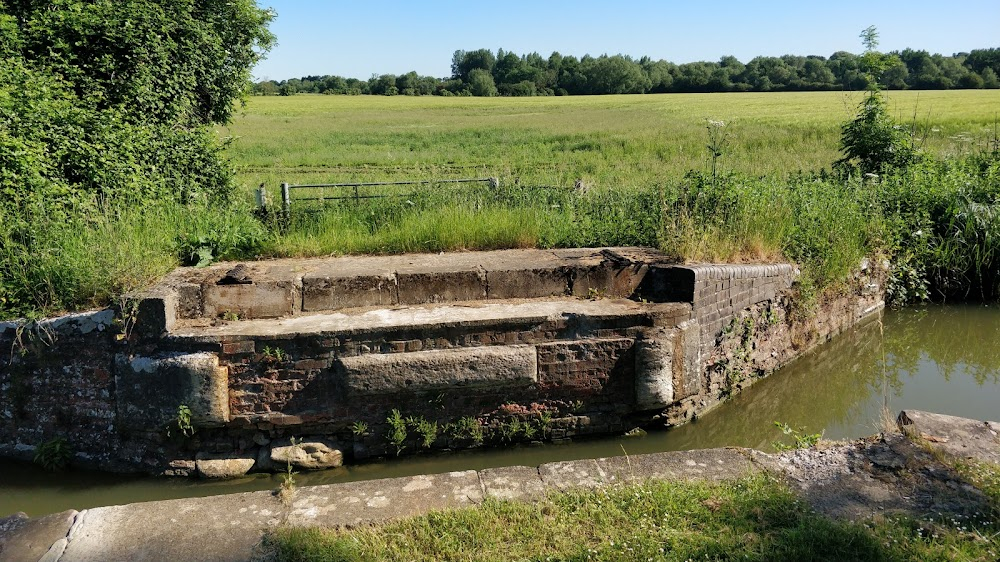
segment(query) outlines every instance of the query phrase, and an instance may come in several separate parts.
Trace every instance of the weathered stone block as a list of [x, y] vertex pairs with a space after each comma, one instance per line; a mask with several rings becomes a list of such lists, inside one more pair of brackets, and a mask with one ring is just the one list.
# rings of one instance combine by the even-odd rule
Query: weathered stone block
[[700, 327], [698, 321], [692, 320], [679, 324], [675, 333], [672, 371], [674, 375], [673, 389], [675, 401], [700, 393], [702, 382], [702, 364], [701, 355], [702, 351]]
[[641, 410], [649, 410], [665, 407], [674, 401], [674, 387], [673, 359], [676, 330], [654, 329], [646, 332], [636, 343], [635, 391], [636, 399], [636, 409]]
[[551, 269], [487, 271], [488, 299], [495, 299], [532, 298], [554, 296], [561, 296], [569, 294], [569, 286], [570, 270], [560, 267]]
[[217, 455], [205, 453], [199, 453], [196, 457], [195, 465], [201, 477], [210, 479], [235, 478], [246, 475], [255, 464], [255, 458], [251, 457], [240, 457], [225, 455]]
[[201, 285], [194, 283], [181, 283], [176, 286], [177, 308], [177, 318], [190, 319], [202, 317], [203, 312], [202, 305], [202, 289]]
[[176, 420], [179, 406], [185, 405], [191, 410], [191, 423], [196, 426], [212, 426], [221, 425], [229, 421], [228, 369], [219, 366], [217, 355], [210, 353], [170, 353], [152, 357], [116, 355], [115, 381], [118, 422], [122, 427], [138, 430], [158, 430]]
[[351, 394], [370, 394], [407, 389], [453, 389], [457, 387], [498, 387], [530, 385], [537, 381], [536, 353], [533, 347], [521, 345], [423, 351], [409, 353], [373, 354], [342, 358], [336, 366], [339, 376], [343, 377], [347, 388]]
[[55, 318], [38, 321], [37, 329], [49, 339], [64, 337], [69, 338], [75, 338], [95, 332], [103, 332], [112, 328], [115, 318], [115, 312], [113, 309], [68, 314]]
[[574, 278], [572, 295], [580, 297], [588, 297], [596, 294], [606, 297], [623, 298], [632, 296], [636, 291], [650, 268], [644, 264], [620, 265], [607, 262], [598, 266], [577, 268]]
[[401, 272], [397, 274], [398, 292], [398, 304], [416, 304], [474, 300], [481, 300], [487, 297], [485, 273], [477, 270], [469, 271], [413, 272]]
[[293, 445], [290, 440], [286, 439], [272, 443], [270, 450], [270, 460], [272, 465], [283, 466], [290, 464], [294, 467], [309, 470], [332, 468], [342, 466], [343, 462], [343, 455], [339, 444], [325, 439], [308, 437], [298, 441]]
[[301, 297], [298, 285], [292, 281], [282, 280], [243, 285], [204, 285], [203, 290], [203, 308], [205, 316], [211, 318], [221, 317], [227, 314], [234, 314], [240, 319], [265, 318], [275, 318], [294, 314], [299, 310]]
[[395, 276], [389, 273], [381, 275], [363, 275], [347, 277], [313, 276], [306, 275], [303, 279], [303, 297], [302, 310], [308, 312], [356, 307], [398, 305], [397, 287]]

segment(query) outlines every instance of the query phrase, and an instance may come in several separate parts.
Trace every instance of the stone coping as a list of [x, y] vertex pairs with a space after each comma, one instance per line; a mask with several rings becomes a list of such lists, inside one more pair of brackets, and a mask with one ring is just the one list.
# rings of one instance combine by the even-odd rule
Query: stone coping
[[656, 250], [632, 247], [547, 250], [530, 249], [381, 256], [355, 256], [301, 259], [286, 259], [240, 263], [221, 263], [205, 268], [180, 268], [167, 276], [146, 296], [177, 300], [167, 305], [176, 318], [274, 318], [313, 312], [370, 306], [389, 306], [490, 299], [494, 300], [594, 294], [628, 297], [632, 295], [651, 264], [665, 264], [672, 260]]

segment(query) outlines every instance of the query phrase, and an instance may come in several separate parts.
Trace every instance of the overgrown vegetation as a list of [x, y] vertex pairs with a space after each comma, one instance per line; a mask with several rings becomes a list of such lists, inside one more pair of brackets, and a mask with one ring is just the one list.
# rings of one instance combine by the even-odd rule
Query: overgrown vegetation
[[187, 239], [197, 235], [221, 247], [219, 254], [246, 246], [232, 239], [254, 239], [262, 232], [248, 221], [226, 220], [239, 209], [225, 206], [235, 187], [231, 168], [222, 155], [223, 147], [211, 125], [228, 121], [236, 102], [247, 90], [250, 68], [274, 40], [265, 27], [272, 16], [250, 0], [199, 3], [65, 0], [56, 3], [0, 2], [0, 316], [79, 307], [140, 287], [173, 266]]
[[815, 513], [784, 485], [763, 475], [723, 484], [659, 482], [553, 494], [537, 504], [487, 499], [477, 508], [430, 514], [380, 526], [339, 531], [319, 529], [283, 529], [265, 537], [265, 547], [280, 561], [447, 560], [600, 560], [607, 561], [732, 560], [994, 560], [1000, 552], [996, 519], [983, 523], [914, 520], [905, 517], [879, 518], [860, 523], [831, 520]]

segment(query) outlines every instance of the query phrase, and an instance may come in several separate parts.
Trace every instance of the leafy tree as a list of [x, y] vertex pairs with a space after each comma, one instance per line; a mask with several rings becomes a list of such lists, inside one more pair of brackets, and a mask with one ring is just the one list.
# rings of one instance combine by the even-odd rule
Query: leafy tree
[[827, 62], [828, 66], [833, 73], [837, 81], [844, 90], [860, 90], [868, 87], [868, 82], [867, 77], [860, 67], [860, 57], [852, 53], [843, 51], [839, 51], [830, 56]]
[[889, 115], [886, 102], [879, 88], [879, 79], [892, 62], [891, 57], [877, 51], [878, 35], [876, 28], [872, 25], [860, 34], [866, 50], [861, 58], [861, 68], [867, 73], [868, 89], [867, 94], [859, 107], [857, 116], [842, 126], [841, 147], [844, 157], [836, 162], [837, 166], [843, 168], [856, 164], [861, 173], [879, 173], [888, 167], [900, 167], [908, 165], [916, 156], [908, 137]]
[[672, 72], [675, 66], [663, 60], [654, 61], [648, 60], [640, 62], [650, 82], [649, 92], [654, 93], [664, 93], [670, 91], [672, 87], [674, 78]]
[[988, 49], [977, 49], [973, 50], [965, 57], [964, 64], [970, 69], [978, 73], [985, 78], [985, 74], [986, 69], [991, 69], [996, 74], [1000, 74], [1000, 48], [992, 48]]
[[639, 93], [645, 92], [650, 86], [649, 78], [642, 70], [641, 66], [632, 60], [620, 55], [610, 57], [604, 56], [593, 60], [590, 66], [588, 85], [591, 93], [598, 94], [616, 94]]
[[2, 11], [19, 21], [20, 55], [34, 67], [64, 78], [78, 97], [98, 109], [113, 107], [123, 110], [131, 120], [201, 124], [226, 122], [232, 115], [233, 103], [249, 92], [250, 70], [275, 39], [266, 28], [274, 14], [258, 8], [252, 0], [18, 0], [7, 3]]
[[476, 68], [469, 73], [469, 84], [472, 95], [482, 97], [492, 97], [498, 95], [498, 91], [492, 75], [486, 69]]
[[497, 57], [488, 49], [480, 49], [468, 52], [460, 50], [455, 51], [452, 61], [452, 76], [468, 83], [471, 79], [471, 72], [476, 69], [481, 69], [491, 73], [497, 61]]
[[980, 89], [984, 88], [985, 83], [983, 79], [979, 74], [970, 71], [961, 78], [958, 83], [961, 88], [972, 89]]
[[880, 79], [880, 84], [889, 89], [905, 89], [907, 85], [907, 80], [909, 76], [909, 71], [905, 63], [897, 55], [890, 55], [890, 59], [885, 70], [883, 72]]
[[999, 80], [997, 74], [992, 68], [988, 67], [982, 71], [981, 76], [983, 80], [983, 88], [994, 89], [1000, 88], [1000, 78]]
[[675, 91], [682, 92], [703, 92], [712, 91], [709, 85], [712, 78], [712, 74], [715, 69], [713, 64], [702, 62], [695, 62], [678, 65], [676, 70], [677, 74], [673, 84]]

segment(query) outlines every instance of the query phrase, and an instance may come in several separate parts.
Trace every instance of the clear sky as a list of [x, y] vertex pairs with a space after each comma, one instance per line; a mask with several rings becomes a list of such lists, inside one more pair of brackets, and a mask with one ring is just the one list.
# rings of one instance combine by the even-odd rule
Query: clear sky
[[259, 79], [284, 79], [309, 75], [336, 75], [366, 79], [373, 74], [400, 74], [413, 70], [422, 75], [448, 77], [453, 51], [502, 48], [520, 54], [537, 52], [546, 57], [554, 51], [575, 56], [609, 54], [644, 55], [677, 63], [715, 60], [730, 54], [745, 62], [758, 55], [777, 56], [784, 54], [828, 56], [838, 50], [861, 52], [860, 31], [872, 24], [880, 30], [880, 50], [922, 49], [947, 55], [977, 48], [1000, 47], [1000, 0], [927, 1], [869, 0], [814, 1], [655, 0], [508, 0], [497, 2], [445, 0], [257, 0], [262, 7], [272, 7], [278, 14], [271, 27], [279, 43], [253, 73]]

